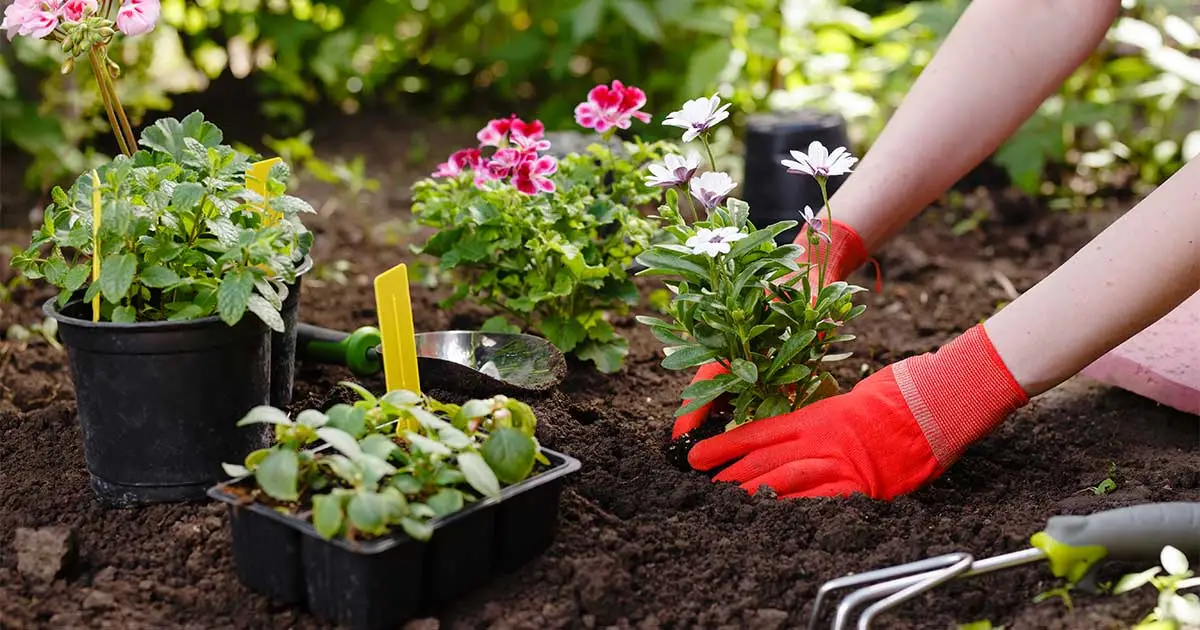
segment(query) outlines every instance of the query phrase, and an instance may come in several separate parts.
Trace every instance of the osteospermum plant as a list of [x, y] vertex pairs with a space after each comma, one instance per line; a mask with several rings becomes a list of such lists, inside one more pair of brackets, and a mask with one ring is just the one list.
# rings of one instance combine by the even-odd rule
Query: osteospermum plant
[[[806, 223], [807, 248], [800, 244], [776, 245], [775, 236], [799, 224], [793, 219], [757, 229], [749, 220], [749, 205], [730, 196], [737, 184], [728, 174], [717, 170], [707, 135], [728, 116], [728, 106], [716, 96], [691, 100], [663, 122], [684, 129], [683, 142], [700, 141], [712, 169], [701, 173], [699, 159], [669, 154], [662, 163], [650, 165], [647, 183], [667, 190], [660, 211], [669, 238], [648, 248], [637, 260], [647, 268], [639, 274], [669, 276], [666, 285], [673, 295], [667, 311], [668, 320], [645, 316], [638, 317], [666, 347], [663, 367], [682, 371], [716, 361], [724, 373], [688, 386], [682, 393], [685, 403], [675, 414], [684, 415], [726, 394], [734, 400], [727, 428], [792, 411], [837, 392], [837, 385], [826, 366], [851, 355], [832, 353], [834, 345], [855, 338], [839, 330], [866, 310], [865, 305], [855, 305], [853, 295], [866, 289], [844, 282], [826, 283], [827, 256], [815, 256], [820, 240], [829, 241], [820, 213], [809, 208], [797, 209], [798, 219]], [[804, 151], [795, 150], [782, 164], [789, 172], [815, 178], [822, 192], [827, 220], [833, 220], [826, 190], [827, 178], [848, 174], [856, 161], [844, 147], [830, 151], [815, 141]]]
[[662, 193], [642, 176], [645, 167], [665, 160], [677, 149], [672, 143], [625, 142], [614, 149], [611, 139], [618, 131], [630, 129], [634, 122], [649, 122], [644, 92], [615, 81], [593, 88], [575, 110], [576, 123], [599, 134], [603, 141], [559, 160], [545, 153], [551, 148], [542, 122], [512, 116], [492, 120], [477, 133], [478, 145], [454, 152], [429, 178], [414, 185], [413, 211], [419, 222], [437, 231], [415, 251], [438, 258], [440, 270], [452, 273], [456, 291], [441, 304], [446, 307], [468, 299], [492, 308], [499, 313], [484, 323], [484, 331], [529, 331], [546, 337], [560, 349], [594, 365], [605, 373], [619, 370], [629, 346], [610, 323], [613, 315], [625, 315], [639, 297], [627, 269], [656, 234], [655, 223], [638, 211], [656, 205]]

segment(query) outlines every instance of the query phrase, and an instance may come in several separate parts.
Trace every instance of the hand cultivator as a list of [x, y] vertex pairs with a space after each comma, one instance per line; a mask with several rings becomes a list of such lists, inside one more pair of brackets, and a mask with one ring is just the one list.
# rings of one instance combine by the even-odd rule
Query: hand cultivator
[[1048, 519], [1045, 529], [1031, 536], [1031, 548], [980, 560], [965, 552], [958, 552], [835, 579], [824, 584], [818, 592], [808, 630], [816, 630], [821, 619], [822, 604], [831, 592], [851, 587], [859, 587], [845, 597], [837, 607], [832, 626], [835, 630], [848, 628], [854, 609], [874, 600], [859, 616], [857, 629], [866, 630], [880, 614], [953, 579], [981, 575], [1047, 559], [1054, 575], [1076, 583], [1091, 584], [1094, 570], [1102, 560], [1135, 561], [1154, 560], [1165, 545], [1175, 546], [1188, 555], [1200, 554], [1200, 503], [1177, 502], [1148, 504], [1110, 510], [1085, 516], [1055, 516]]

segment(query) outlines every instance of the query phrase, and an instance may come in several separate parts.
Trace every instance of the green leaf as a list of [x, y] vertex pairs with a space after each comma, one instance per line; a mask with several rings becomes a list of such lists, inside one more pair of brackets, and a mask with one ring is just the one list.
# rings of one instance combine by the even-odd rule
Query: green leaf
[[637, 261], [648, 268], [637, 275], [658, 275], [664, 272], [679, 275], [692, 282], [704, 283], [709, 275], [706, 268], [690, 260], [685, 259], [682, 254], [671, 251], [660, 246], [656, 246], [637, 256]]
[[656, 42], [662, 39], [663, 34], [657, 20], [642, 0], [611, 0], [613, 6], [622, 17], [626, 23], [646, 39]]
[[720, 374], [708, 380], [699, 381], [688, 386], [681, 394], [682, 399], [690, 402], [676, 411], [676, 417], [696, 410], [725, 393], [741, 380], [730, 374]]
[[573, 41], [580, 44], [593, 36], [598, 29], [605, 5], [605, 0], [585, 0], [576, 7], [570, 17], [573, 27]]
[[363, 532], [376, 535], [386, 533], [389, 515], [391, 511], [385, 495], [374, 492], [358, 492], [352, 496], [346, 507], [346, 513], [347, 519], [352, 526]]
[[70, 269], [64, 277], [62, 286], [65, 294], [71, 294], [78, 290], [90, 277], [92, 269], [90, 264], [81, 264]]
[[730, 371], [741, 380], [752, 385], [756, 383], [758, 379], [758, 371], [757, 366], [753, 363], [744, 359], [738, 358], [732, 360], [730, 367]]
[[698, 366], [711, 361], [722, 354], [720, 350], [699, 345], [686, 345], [665, 349], [668, 353], [661, 363], [662, 367], [673, 370], [679, 370]]
[[278, 310], [273, 306], [262, 296], [256, 293], [252, 293], [248, 299], [246, 305], [249, 310], [261, 319], [271, 330], [281, 333], [285, 332], [285, 325], [282, 316]]
[[57, 257], [53, 257], [43, 266], [42, 273], [47, 281], [56, 286], [62, 286], [68, 273], [67, 263], [62, 259]]
[[500, 489], [499, 482], [496, 475], [480, 454], [472, 452], [463, 452], [458, 455], [457, 459], [458, 465], [465, 476], [468, 484], [483, 495], [489, 497], [499, 495]]
[[404, 437], [411, 443], [412, 447], [418, 450], [431, 455], [440, 455], [447, 456], [452, 454], [452, 451], [444, 444], [412, 431], [406, 431]]
[[737, 241], [732, 245], [728, 256], [736, 258], [759, 247], [764, 244], [770, 242], [779, 234], [797, 225], [797, 221], [783, 221], [762, 229], [757, 230], [746, 237]]
[[462, 509], [464, 502], [463, 493], [457, 489], [449, 488], [443, 488], [427, 500], [426, 503], [434, 511], [437, 516], [446, 516], [454, 513]]
[[610, 374], [619, 371], [628, 353], [628, 341], [622, 338], [615, 338], [609, 342], [590, 341], [576, 351], [576, 355], [580, 360], [591, 361], [595, 364], [598, 371], [605, 374]]
[[346, 432], [334, 427], [326, 426], [317, 429], [316, 432], [319, 437], [338, 451], [353, 461], [360, 461], [363, 457], [363, 450], [353, 436]]
[[509, 323], [505, 317], [501, 315], [497, 315], [490, 318], [483, 323], [480, 328], [481, 332], [504, 333], [520, 333], [522, 329]]
[[812, 343], [816, 339], [817, 333], [813, 330], [806, 330], [804, 331], [795, 333], [791, 336], [782, 344], [777, 352], [767, 373], [767, 378], [769, 379], [782, 368], [790, 363], [798, 354]]
[[125, 324], [134, 323], [136, 320], [136, 312], [134, 308], [130, 306], [120, 306], [113, 309], [111, 319], [115, 323], [121, 323]]
[[298, 455], [294, 450], [278, 449], [267, 455], [255, 470], [255, 477], [259, 487], [271, 497], [281, 501], [290, 502], [299, 499], [298, 484], [299, 464]]
[[249, 271], [240, 269], [231, 272], [222, 279], [218, 291], [218, 311], [223, 321], [231, 326], [237, 324], [243, 316], [247, 308], [254, 286], [254, 277]]
[[166, 288], [177, 284], [180, 280], [179, 276], [172, 270], [161, 266], [153, 266], [143, 270], [140, 274], [140, 280], [143, 285], [152, 288]]
[[205, 188], [200, 184], [192, 182], [181, 182], [176, 185], [172, 194], [171, 204], [177, 213], [186, 213], [191, 212], [196, 205], [201, 201], [206, 193]]
[[328, 423], [328, 419], [326, 415], [318, 410], [312, 409], [306, 409], [299, 413], [295, 421], [297, 425], [306, 426], [314, 429], [324, 426]]
[[118, 254], [113, 253], [106, 257], [102, 263], [99, 281], [100, 289], [106, 300], [113, 304], [117, 303], [126, 296], [133, 282], [136, 272], [137, 264], [135, 255], [132, 253]]
[[773, 417], [787, 413], [792, 410], [791, 403], [786, 397], [779, 395], [775, 395], [769, 397], [760, 403], [755, 413], [755, 419], [763, 419]]
[[406, 495], [415, 495], [421, 492], [422, 486], [420, 482], [416, 478], [409, 474], [401, 474], [391, 478], [390, 485]]
[[532, 437], [516, 429], [510, 428], [502, 428], [493, 432], [484, 443], [481, 450], [483, 458], [495, 473], [497, 478], [502, 482], [509, 485], [517, 483], [525, 479], [533, 469], [537, 447]]
[[389, 459], [399, 448], [392, 440], [384, 435], [375, 433], [366, 436], [361, 439], [359, 443], [363, 453], [385, 460]]
[[265, 405], [261, 405], [252, 408], [242, 419], [238, 421], [237, 426], [246, 426], [246, 425], [263, 423], [287, 426], [294, 424], [285, 412], [277, 408]]
[[340, 496], [332, 495], [315, 495], [313, 499], [312, 519], [314, 527], [323, 538], [330, 539], [337, 535], [341, 532], [344, 521], [343, 502]]
[[557, 347], [564, 352], [572, 352], [577, 345], [587, 337], [587, 332], [583, 325], [577, 320], [554, 317], [549, 317], [542, 320], [539, 327], [541, 332]]
[[410, 517], [403, 517], [400, 522], [401, 526], [408, 535], [415, 540], [426, 541], [432, 537], [434, 531], [432, 525], [426, 522]]
[[769, 378], [769, 382], [773, 385], [787, 385], [801, 380], [807, 377], [811, 373], [811, 369], [807, 365], [800, 364], [798, 365], [793, 365], [781, 371]]

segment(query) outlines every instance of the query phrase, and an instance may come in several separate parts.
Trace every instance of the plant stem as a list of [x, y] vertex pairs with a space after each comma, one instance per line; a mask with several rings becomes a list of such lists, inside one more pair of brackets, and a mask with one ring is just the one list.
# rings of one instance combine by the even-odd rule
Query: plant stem
[[119, 98], [117, 90], [111, 74], [106, 66], [103, 73], [103, 77], [110, 93], [114, 107], [122, 125], [122, 129], [125, 136], [126, 142], [130, 155], [137, 150], [137, 142], [128, 119]]
[[102, 74], [106, 71], [100, 63], [96, 54], [95, 49], [89, 51], [88, 57], [100, 89], [101, 98], [106, 110], [112, 130], [118, 142], [119, 147], [123, 154], [127, 155], [132, 155], [126, 143], [124, 135], [119, 126], [110, 95], [107, 90]]
[[684, 195], [687, 199], [692, 212], [694, 222], [698, 222], [700, 221], [698, 212], [696, 208], [695, 201], [692, 196], [689, 190], [685, 187], [681, 187]]
[[[816, 177], [830, 224], [827, 230], [832, 231], [832, 214], [827, 192], [826, 178], [822, 177]], [[824, 286], [824, 279], [832, 244], [828, 242], [825, 252], [824, 259], [821, 263], [819, 269], [819, 285], [817, 289], [818, 294]]]
[[708, 142], [706, 134], [700, 136], [703, 145], [707, 153], [710, 163], [711, 167], [714, 172], [718, 170], [716, 162], [710, 146]]

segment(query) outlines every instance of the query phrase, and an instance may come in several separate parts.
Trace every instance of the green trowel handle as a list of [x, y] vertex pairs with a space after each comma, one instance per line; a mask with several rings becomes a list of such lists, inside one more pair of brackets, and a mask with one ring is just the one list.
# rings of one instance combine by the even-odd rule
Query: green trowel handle
[[1032, 544], [1047, 553], [1055, 574], [1077, 579], [1100, 559], [1150, 561], [1158, 559], [1164, 545], [1174, 546], [1190, 557], [1200, 554], [1200, 502], [1170, 502], [1138, 505], [1110, 510], [1085, 516], [1063, 515], [1049, 518], [1045, 528], [1033, 537]]
[[297, 326], [297, 350], [299, 354], [317, 361], [347, 366], [355, 376], [369, 376], [379, 373], [382, 367], [377, 348], [381, 342], [381, 335], [379, 329], [372, 327], [362, 327], [351, 333], [332, 330], [300, 322]]

